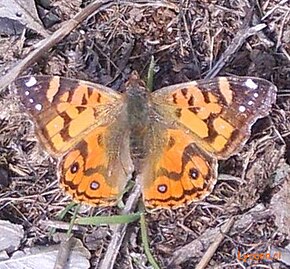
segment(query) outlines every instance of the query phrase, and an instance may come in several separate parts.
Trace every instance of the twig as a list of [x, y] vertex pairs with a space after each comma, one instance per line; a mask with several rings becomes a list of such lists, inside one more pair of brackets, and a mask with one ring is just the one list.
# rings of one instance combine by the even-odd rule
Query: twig
[[[206, 260], [208, 262], [214, 253], [214, 252], [222, 240], [223, 240], [224, 234], [228, 232], [234, 223], [234, 219], [232, 216], [227, 223], [223, 225], [221, 229], [217, 227], [215, 228], [210, 228], [205, 231], [202, 235], [194, 240], [188, 244], [177, 250], [175, 250], [172, 258], [169, 262], [168, 268], [177, 268], [181, 264], [191, 259], [197, 258], [203, 256], [198, 264], [199, 266], [204, 265]], [[205, 248], [209, 249], [203, 254]], [[204, 268], [202, 267], [194, 267], [197, 268]], [[213, 243], [210, 245], [211, 241]]]
[[[181, 7], [180, 12], [180, 14], [182, 18], [184, 26], [184, 27], [188, 40], [191, 52], [191, 59], [194, 66], [194, 70], [196, 70], [200, 71], [199, 67], [198, 66], [198, 62], [199, 62], [194, 49], [191, 38], [191, 35], [188, 28], [187, 21], [185, 17], [184, 11]], [[188, 3], [185, 4], [188, 5]]]
[[244, 28], [240, 29], [236, 36], [235, 37], [232, 41], [232, 42], [226, 50], [213, 67], [207, 74], [204, 78], [211, 78], [216, 76], [225, 65], [226, 63], [230, 62], [233, 56], [244, 43], [248, 37], [254, 35], [266, 27], [266, 24], [262, 23], [249, 28], [249, 27]]
[[281, 47], [281, 50], [282, 52], [289, 62], [290, 62], [290, 55], [286, 50], [285, 48]]
[[175, 12], [179, 12], [179, 10], [178, 6], [173, 3], [171, 3], [168, 1], [154, 1], [142, 0], [139, 0], [135, 1], [122, 1], [121, 3], [129, 6], [133, 6], [139, 8], [148, 6], [151, 7], [166, 7], [166, 8], [174, 10]]
[[[103, 259], [99, 268], [102, 269], [112, 269], [114, 265], [117, 256], [125, 235], [127, 226], [129, 224], [120, 224], [115, 226], [115, 229], [111, 240], [107, 248], [104, 259]], [[125, 207], [123, 211], [122, 210], [122, 214], [127, 214], [133, 211], [136, 206], [141, 192], [140, 191], [140, 185], [136, 183], [128, 199]], [[137, 178], [135, 182], [138, 182]]]
[[282, 23], [280, 27], [280, 29], [277, 40], [276, 49], [278, 49], [281, 45], [282, 44], [281, 39], [282, 39], [284, 26], [288, 24], [289, 18], [289, 16], [290, 10], [288, 11], [287, 11], [282, 21]]
[[217, 235], [213, 241], [213, 242], [209, 247], [195, 268], [198, 269], [202, 269], [206, 267], [208, 263], [211, 259], [218, 247], [224, 238], [224, 234], [228, 233], [234, 223], [234, 217], [231, 217], [228, 221], [228, 222], [224, 224], [221, 228], [221, 231]]
[[154, 76], [155, 61], [154, 56], [151, 56], [151, 60], [149, 65], [147, 77], [147, 86], [150, 91], [152, 91], [153, 90]]

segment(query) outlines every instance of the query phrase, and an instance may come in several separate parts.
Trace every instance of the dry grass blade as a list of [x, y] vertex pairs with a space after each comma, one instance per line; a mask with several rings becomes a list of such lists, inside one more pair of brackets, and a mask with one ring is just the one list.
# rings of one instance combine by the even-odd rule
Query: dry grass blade
[[208, 264], [208, 263], [216, 251], [220, 244], [224, 238], [225, 234], [230, 230], [234, 223], [234, 219], [232, 216], [227, 222], [227, 223], [222, 226], [221, 229], [220, 233], [217, 234], [213, 241], [213, 242], [207, 250], [202, 258], [196, 266], [196, 269], [204, 269]]
[[205, 77], [206, 78], [212, 78], [218, 75], [218, 74], [224, 66], [230, 62], [234, 54], [239, 50], [246, 40], [250, 36], [254, 35], [266, 27], [266, 26], [267, 25], [262, 23], [252, 27], [248, 27], [240, 29], [240, 30], [232, 41], [230, 45], [216, 63], [210, 71], [209, 69], [209, 71]]
[[196, 257], [200, 256], [203, 251], [203, 249], [209, 245], [207, 251], [203, 255], [201, 259], [196, 268], [205, 268], [209, 261], [223, 239], [225, 234], [228, 232], [234, 223], [234, 219], [232, 216], [219, 230], [218, 228], [210, 229], [203, 233], [200, 237], [179, 249], [175, 251], [171, 260], [169, 264], [169, 268], [176, 268], [181, 264], [192, 258], [196, 258]]

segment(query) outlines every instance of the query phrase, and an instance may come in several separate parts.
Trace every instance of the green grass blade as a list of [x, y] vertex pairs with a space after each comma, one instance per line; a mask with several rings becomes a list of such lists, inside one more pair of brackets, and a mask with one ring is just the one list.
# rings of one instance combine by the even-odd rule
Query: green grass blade
[[70, 222], [69, 228], [67, 232], [67, 235], [70, 236], [72, 231], [73, 225], [75, 224], [76, 216], [77, 218], [77, 213], [78, 213], [81, 206], [81, 204], [79, 204], [75, 207], [74, 211], [73, 216]]
[[137, 213], [133, 214], [124, 215], [104, 216], [86, 217], [78, 218], [76, 219], [75, 224], [84, 225], [92, 225], [111, 224], [125, 224], [133, 222], [140, 219], [140, 213]]
[[[63, 220], [66, 214], [78, 204], [73, 201], [71, 202], [70, 203], [70, 204], [65, 207], [57, 216], [58, 221], [59, 220]], [[49, 236], [51, 236], [56, 232], [56, 228], [50, 228], [49, 231]]]
[[77, 203], [73, 201], [71, 202], [59, 213], [57, 217], [59, 220], [63, 220], [63, 219], [68, 212], [74, 207], [78, 204]]
[[155, 269], [160, 269], [160, 268], [153, 256], [150, 250], [148, 238], [147, 234], [146, 223], [145, 218], [143, 212], [140, 217], [141, 234], [143, 246], [144, 246], [145, 253], [149, 262], [153, 267]]
[[151, 92], [153, 89], [154, 75], [154, 71], [155, 63], [154, 56], [152, 56], [151, 59], [148, 71], [147, 78], [147, 86]]

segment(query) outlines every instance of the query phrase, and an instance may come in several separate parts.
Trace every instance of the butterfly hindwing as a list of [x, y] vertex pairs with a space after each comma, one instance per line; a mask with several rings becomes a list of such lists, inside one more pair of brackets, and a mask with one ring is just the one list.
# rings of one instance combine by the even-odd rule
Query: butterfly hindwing
[[217, 160], [196, 146], [194, 138], [190, 135], [179, 129], [174, 129], [164, 128], [161, 130], [153, 130], [154, 140], [150, 141], [154, 144], [150, 147], [154, 149], [147, 157], [144, 168], [140, 174], [141, 182], [143, 186], [143, 197], [146, 206], [151, 208], [166, 207], [170, 207], [175, 208], [185, 204], [200, 200], [209, 194], [212, 190], [217, 178]]
[[128, 131], [122, 128], [118, 129], [114, 124], [110, 126], [104, 126], [96, 128], [82, 139], [78, 144], [65, 154], [59, 164], [59, 176], [61, 185], [75, 200], [92, 205], [99, 205], [103, 206], [114, 205], [117, 201], [133, 171], [132, 162], [130, 158], [129, 144], [128, 135], [124, 135]]

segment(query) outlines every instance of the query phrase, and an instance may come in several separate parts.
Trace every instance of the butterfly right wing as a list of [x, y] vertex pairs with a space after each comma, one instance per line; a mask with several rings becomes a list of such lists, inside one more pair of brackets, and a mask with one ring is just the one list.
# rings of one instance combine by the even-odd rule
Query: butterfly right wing
[[44, 146], [52, 155], [57, 156], [61, 155], [77, 143], [82, 137], [84, 133], [88, 133], [98, 126], [105, 125], [113, 121], [120, 112], [123, 100], [121, 95], [113, 90], [104, 86], [84, 81], [55, 76], [29, 76], [25, 77], [20, 77], [14, 81], [18, 95], [26, 110], [31, 116], [37, 127], [36, 132]]
[[176, 207], [200, 200], [210, 193], [217, 179], [217, 159], [224, 159], [237, 152], [249, 137], [251, 125], [259, 118], [267, 115], [276, 96], [276, 87], [271, 83], [263, 79], [246, 77], [221, 78], [179, 84], [163, 88], [152, 93], [152, 109], [154, 113], [151, 117], [153, 127], [148, 140], [148, 148], [152, 149], [146, 159], [141, 175], [140, 181], [143, 186], [144, 202], [149, 207]]
[[269, 112], [276, 98], [276, 94], [277, 88], [269, 81], [259, 78], [251, 77], [221, 77], [217, 78], [201, 80], [169, 86], [151, 93], [157, 111], [164, 117], [167, 122], [173, 122], [179, 127], [191, 133], [195, 138], [197, 145], [204, 150], [211, 153], [219, 159], [225, 159], [239, 151], [250, 136], [251, 127], [258, 118], [265, 117]]
[[130, 157], [128, 129], [125, 128], [126, 124], [119, 125], [123, 120], [118, 117], [118, 121], [112, 123], [112, 124], [96, 128], [88, 134], [73, 148], [68, 151], [59, 164], [59, 175], [61, 186], [76, 200], [87, 204], [103, 206], [115, 205], [133, 171], [133, 165]]

